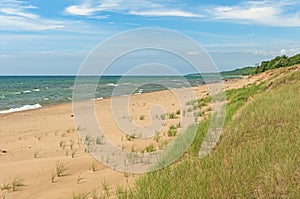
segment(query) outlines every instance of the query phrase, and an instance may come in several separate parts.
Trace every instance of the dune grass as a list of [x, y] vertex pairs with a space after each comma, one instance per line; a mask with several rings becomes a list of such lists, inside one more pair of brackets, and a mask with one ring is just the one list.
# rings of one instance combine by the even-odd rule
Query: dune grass
[[119, 191], [118, 198], [254, 198], [300, 198], [300, 159], [299, 155], [300, 137], [300, 128], [299, 124], [300, 112], [300, 71], [293, 71], [272, 82], [272, 87], [265, 88], [267, 84], [255, 85], [244, 88], [228, 91], [226, 96], [229, 101], [227, 105], [225, 127], [217, 147], [205, 158], [199, 159], [197, 155], [209, 124], [209, 119], [200, 124], [196, 137], [187, 155], [175, 164], [159, 171], [147, 174], [139, 178], [130, 190]]

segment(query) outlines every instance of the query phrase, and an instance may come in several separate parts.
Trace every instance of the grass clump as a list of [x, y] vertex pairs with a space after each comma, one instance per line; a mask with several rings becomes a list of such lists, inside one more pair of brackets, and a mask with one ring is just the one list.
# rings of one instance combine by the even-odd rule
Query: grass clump
[[169, 119], [176, 119], [177, 117], [175, 113], [169, 113], [168, 115]]
[[126, 139], [127, 141], [131, 141], [135, 139], [135, 136], [133, 135], [126, 135]]
[[16, 191], [17, 191], [18, 187], [24, 186], [23, 179], [21, 179], [16, 177], [12, 180], [11, 185], [11, 187], [13, 192]]
[[61, 177], [65, 172], [67, 170], [67, 166], [65, 162], [59, 161], [56, 163], [55, 172], [56, 170], [56, 175], [57, 177]]
[[73, 193], [72, 199], [88, 199], [89, 198], [89, 194], [91, 193], [88, 192], [84, 192], [86, 193], [79, 193], [77, 194]]
[[172, 137], [176, 136], [177, 132], [177, 129], [169, 129], [167, 133], [168, 137]]
[[145, 152], [151, 153], [149, 152], [154, 152], [155, 150], [155, 148], [153, 144], [148, 145], [145, 149], [147, 151]]
[[96, 139], [96, 144], [99, 145], [100, 145], [104, 144], [104, 140], [103, 136], [98, 136]]
[[93, 172], [97, 171], [97, 165], [95, 161], [93, 161], [90, 166], [90, 170], [94, 171]]
[[80, 184], [84, 179], [82, 176], [82, 174], [80, 173], [77, 178], [77, 184]]

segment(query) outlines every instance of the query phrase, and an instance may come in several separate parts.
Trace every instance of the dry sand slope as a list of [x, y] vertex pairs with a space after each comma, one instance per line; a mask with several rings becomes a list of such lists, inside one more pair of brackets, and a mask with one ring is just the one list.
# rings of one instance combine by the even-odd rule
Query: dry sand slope
[[[21, 198], [71, 198], [73, 192], [79, 193], [97, 190], [97, 192], [102, 193], [107, 189], [112, 192], [118, 184], [125, 186], [132, 183], [136, 175], [119, 172], [107, 167], [96, 161], [85, 150], [77, 136], [76, 129], [72, 115], [72, 104], [62, 104], [36, 110], [0, 115], [0, 150], [4, 150], [0, 154], [0, 198], [3, 197], [16, 199]], [[137, 139], [131, 140], [123, 134], [116, 124], [112, 116], [111, 110], [110, 99], [105, 99], [96, 102], [97, 117], [104, 131], [108, 133], [107, 136], [114, 144], [127, 150], [143, 150], [152, 143], [155, 148], [160, 144], [152, 139], [145, 140], [142, 142]], [[177, 100], [174, 96], [171, 91], [158, 91], [160, 92], [147, 93], [133, 96], [130, 100], [130, 106], [129, 108], [133, 122], [141, 126], [148, 125], [150, 122], [148, 112], [148, 108], [157, 103], [162, 104], [167, 112], [176, 112], [179, 108]], [[225, 85], [226, 89], [242, 87], [249, 84], [266, 77], [261, 75], [234, 80], [227, 81]], [[180, 115], [175, 119], [168, 119], [162, 131], [162, 140], [168, 142], [171, 138], [165, 134], [171, 124], [177, 124], [180, 120]], [[56, 176], [52, 180], [52, 175], [55, 171], [57, 162], [65, 164], [67, 168], [60, 178]], [[193, 88], [199, 98], [208, 94], [206, 85], [202, 85], [197, 87]], [[15, 178], [15, 190], [12, 189], [12, 183]], [[22, 180], [23, 186], [18, 186], [18, 180]]]

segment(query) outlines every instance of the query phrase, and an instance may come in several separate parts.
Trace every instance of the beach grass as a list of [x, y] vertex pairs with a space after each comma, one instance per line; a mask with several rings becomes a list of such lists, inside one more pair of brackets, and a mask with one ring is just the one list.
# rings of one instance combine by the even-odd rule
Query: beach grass
[[56, 163], [56, 165], [55, 169], [57, 177], [62, 177], [62, 176], [65, 172], [67, 169], [67, 164], [65, 162], [59, 161]]
[[[300, 110], [294, 107], [300, 107], [300, 71], [296, 71], [272, 81], [271, 86], [265, 86], [271, 84], [252, 85], [244, 88], [227, 91], [227, 97], [228, 101], [226, 113], [225, 126], [217, 147], [207, 156], [202, 159], [198, 158], [199, 149], [209, 125], [209, 118], [200, 124], [196, 137], [187, 155], [182, 157], [180, 161], [167, 168], [147, 174], [139, 178], [130, 190], [118, 190], [120, 198], [254, 198], [300, 198], [300, 159], [299, 155], [300, 137], [299, 120]], [[203, 102], [209, 103], [209, 99], [204, 99]]]

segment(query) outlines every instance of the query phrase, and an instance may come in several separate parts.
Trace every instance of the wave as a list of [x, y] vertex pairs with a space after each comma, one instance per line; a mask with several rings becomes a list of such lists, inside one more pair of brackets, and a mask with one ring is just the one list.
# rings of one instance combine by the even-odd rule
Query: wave
[[37, 92], [41, 91], [39, 90], [41, 89], [35, 89], [32, 91]]
[[106, 86], [111, 86], [115, 87], [119, 85], [117, 84], [111, 83], [107, 83], [109, 84], [106, 84]]
[[36, 105], [27, 105], [17, 108], [12, 108], [8, 110], [6, 110], [0, 111], [0, 114], [10, 113], [23, 111], [27, 110], [31, 110], [40, 108], [43, 107], [39, 104], [34, 104]]
[[22, 92], [24, 93], [31, 93], [31, 91], [27, 90], [25, 91]]

